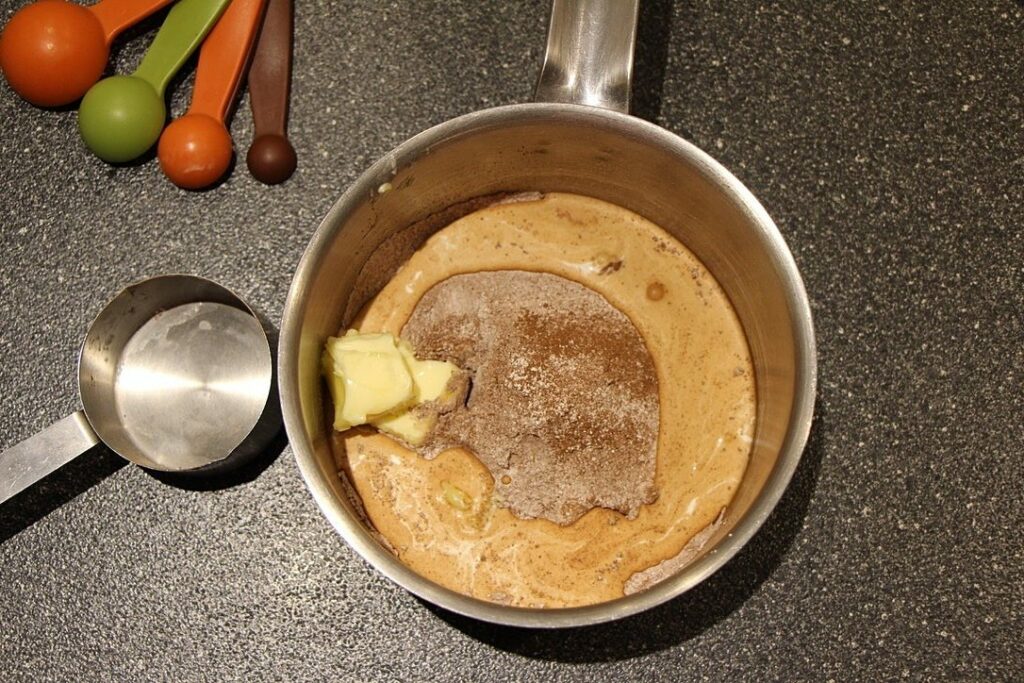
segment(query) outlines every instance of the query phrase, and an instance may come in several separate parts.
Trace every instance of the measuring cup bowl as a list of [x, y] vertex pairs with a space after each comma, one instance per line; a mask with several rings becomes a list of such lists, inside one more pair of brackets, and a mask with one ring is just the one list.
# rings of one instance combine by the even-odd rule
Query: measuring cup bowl
[[79, 356], [78, 383], [83, 409], [0, 454], [0, 503], [101, 441], [120, 456], [149, 470], [211, 475], [233, 469], [261, 453], [280, 429], [280, 413], [274, 394], [273, 362], [269, 340], [256, 314], [235, 294], [214, 282], [194, 276], [170, 275], [148, 279], [126, 288], [104, 308], [89, 328]]
[[[797, 267], [778, 229], [760, 203], [731, 173], [696, 146], [657, 126], [626, 114], [633, 38], [628, 32], [630, 10], [635, 21], [636, 3], [625, 0], [555, 0], [546, 60], [536, 95], [542, 102], [502, 107], [469, 114], [441, 124], [405, 142], [369, 168], [339, 199], [316, 231], [294, 275], [283, 317], [279, 355], [282, 409], [290, 443], [312, 496], [341, 536], [377, 570], [411, 592], [450, 611], [500, 624], [544, 628], [576, 626], [613, 620], [653, 607], [691, 589], [733, 557], [762, 525], [782, 495], [798, 463], [810, 429], [816, 384], [816, 360], [810, 307]], [[633, 211], [667, 230], [699, 258], [726, 292], [745, 331], [756, 375], [757, 421], [747, 469], [720, 523], [697, 553], [670, 576], [641, 592], [586, 607], [539, 609], [512, 607], [476, 599], [440, 586], [411, 570], [378, 541], [361, 511], [352, 503], [351, 486], [340, 473], [331, 449], [319, 362], [325, 338], [337, 333], [366, 302], [397, 267], [429, 234], [406, 235], [388, 244], [392, 262], [368, 261], [382, 246], [416, 223], [440, 229], [466, 211], [451, 208], [488, 195], [524, 191], [576, 193], [601, 199]]]

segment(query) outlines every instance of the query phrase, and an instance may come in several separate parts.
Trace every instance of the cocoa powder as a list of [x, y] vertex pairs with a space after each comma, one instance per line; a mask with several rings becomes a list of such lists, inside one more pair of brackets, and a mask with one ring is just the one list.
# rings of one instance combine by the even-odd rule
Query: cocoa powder
[[492, 474], [499, 503], [521, 518], [544, 518], [561, 525], [570, 524], [594, 507], [614, 509], [633, 519], [642, 505], [654, 502], [658, 494], [654, 483], [659, 419], [658, 381], [654, 365], [643, 339], [630, 320], [597, 292], [557, 275], [510, 270], [456, 275], [436, 285], [422, 297], [402, 331], [420, 357], [450, 360], [468, 371], [472, 381], [464, 404], [442, 415], [428, 442], [418, 450], [428, 458], [457, 445], [475, 453]]

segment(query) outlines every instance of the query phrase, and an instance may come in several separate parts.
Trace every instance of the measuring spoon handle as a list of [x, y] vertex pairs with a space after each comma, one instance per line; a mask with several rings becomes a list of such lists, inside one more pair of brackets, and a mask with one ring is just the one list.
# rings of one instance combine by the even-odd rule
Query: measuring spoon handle
[[156, 92], [162, 97], [167, 84], [181, 66], [201, 43], [226, 8], [229, 0], [180, 0], [170, 11], [134, 75], [150, 83]]
[[46, 428], [38, 433], [0, 453], [0, 504], [87, 451], [99, 442], [83, 412], [78, 411]]
[[204, 114], [223, 122], [238, 91], [265, 8], [266, 0], [231, 0], [230, 5], [210, 33], [201, 49], [189, 113]]
[[250, 101], [254, 122], [254, 138], [267, 133], [285, 136], [288, 110], [292, 52], [293, 0], [269, 0], [265, 16], [248, 77]]
[[88, 8], [99, 20], [108, 46], [112, 42], [113, 38], [127, 28], [174, 1], [175, 0], [104, 0]]

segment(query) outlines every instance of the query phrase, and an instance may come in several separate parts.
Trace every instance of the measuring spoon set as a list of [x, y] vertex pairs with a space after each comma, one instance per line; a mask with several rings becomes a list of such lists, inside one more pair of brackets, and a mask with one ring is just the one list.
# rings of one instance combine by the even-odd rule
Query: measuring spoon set
[[[12, 89], [30, 103], [43, 107], [65, 106], [79, 100], [79, 130], [84, 143], [98, 157], [110, 163], [124, 163], [139, 158], [155, 145], [163, 173], [179, 187], [195, 190], [213, 186], [228, 173], [234, 149], [227, 122], [247, 71], [255, 134], [247, 155], [247, 165], [255, 179], [270, 185], [288, 180], [296, 167], [296, 156], [286, 132], [291, 61], [293, 0], [176, 0], [138, 67], [130, 74], [101, 78], [108, 61], [111, 44], [125, 29], [171, 4], [174, 0], [103, 0], [89, 8], [61, 0], [40, 0], [17, 11], [0, 35], [0, 68]], [[199, 58], [189, 111], [166, 126], [165, 92], [169, 82], [198, 48]]]

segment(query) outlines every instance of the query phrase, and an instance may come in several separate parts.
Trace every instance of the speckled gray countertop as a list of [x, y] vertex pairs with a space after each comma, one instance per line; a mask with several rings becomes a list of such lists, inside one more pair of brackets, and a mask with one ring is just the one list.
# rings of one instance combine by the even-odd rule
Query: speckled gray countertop
[[[0, 508], [0, 680], [381, 680], [1022, 680], [1024, 505], [1024, 382], [1024, 8], [1017, 2], [646, 2], [636, 74], [635, 112], [692, 140], [730, 167], [768, 207], [794, 252], [813, 303], [820, 352], [820, 390], [811, 441], [792, 485], [769, 522], [737, 557], [701, 586], [661, 608], [616, 624], [556, 634], [503, 629], [440, 613], [378, 576], [337, 537], [307, 494], [288, 448], [237, 486], [201, 492], [169, 485], [99, 448]], [[120, 287], [143, 276], [180, 270], [217, 278], [278, 321], [292, 271], [319, 219], [361, 170], [400, 140], [455, 115], [529, 98], [543, 49], [547, 1], [397, 2], [308, 0], [298, 3], [292, 133], [301, 160], [298, 174], [283, 187], [260, 187], [240, 166], [222, 187], [200, 195], [181, 192], [164, 180], [155, 161], [113, 169], [88, 155], [77, 139], [74, 111], [35, 110], [0, 85], [0, 448], [15, 443], [77, 408], [74, 368], [78, 346], [91, 317]], [[119, 71], [134, 66], [155, 25], [151, 21], [114, 55]], [[244, 101], [231, 127], [244, 150], [251, 135], [251, 117]], [[180, 82], [172, 94], [179, 113], [188, 90]], [[23, 0], [0, 0], [4, 21]]]

